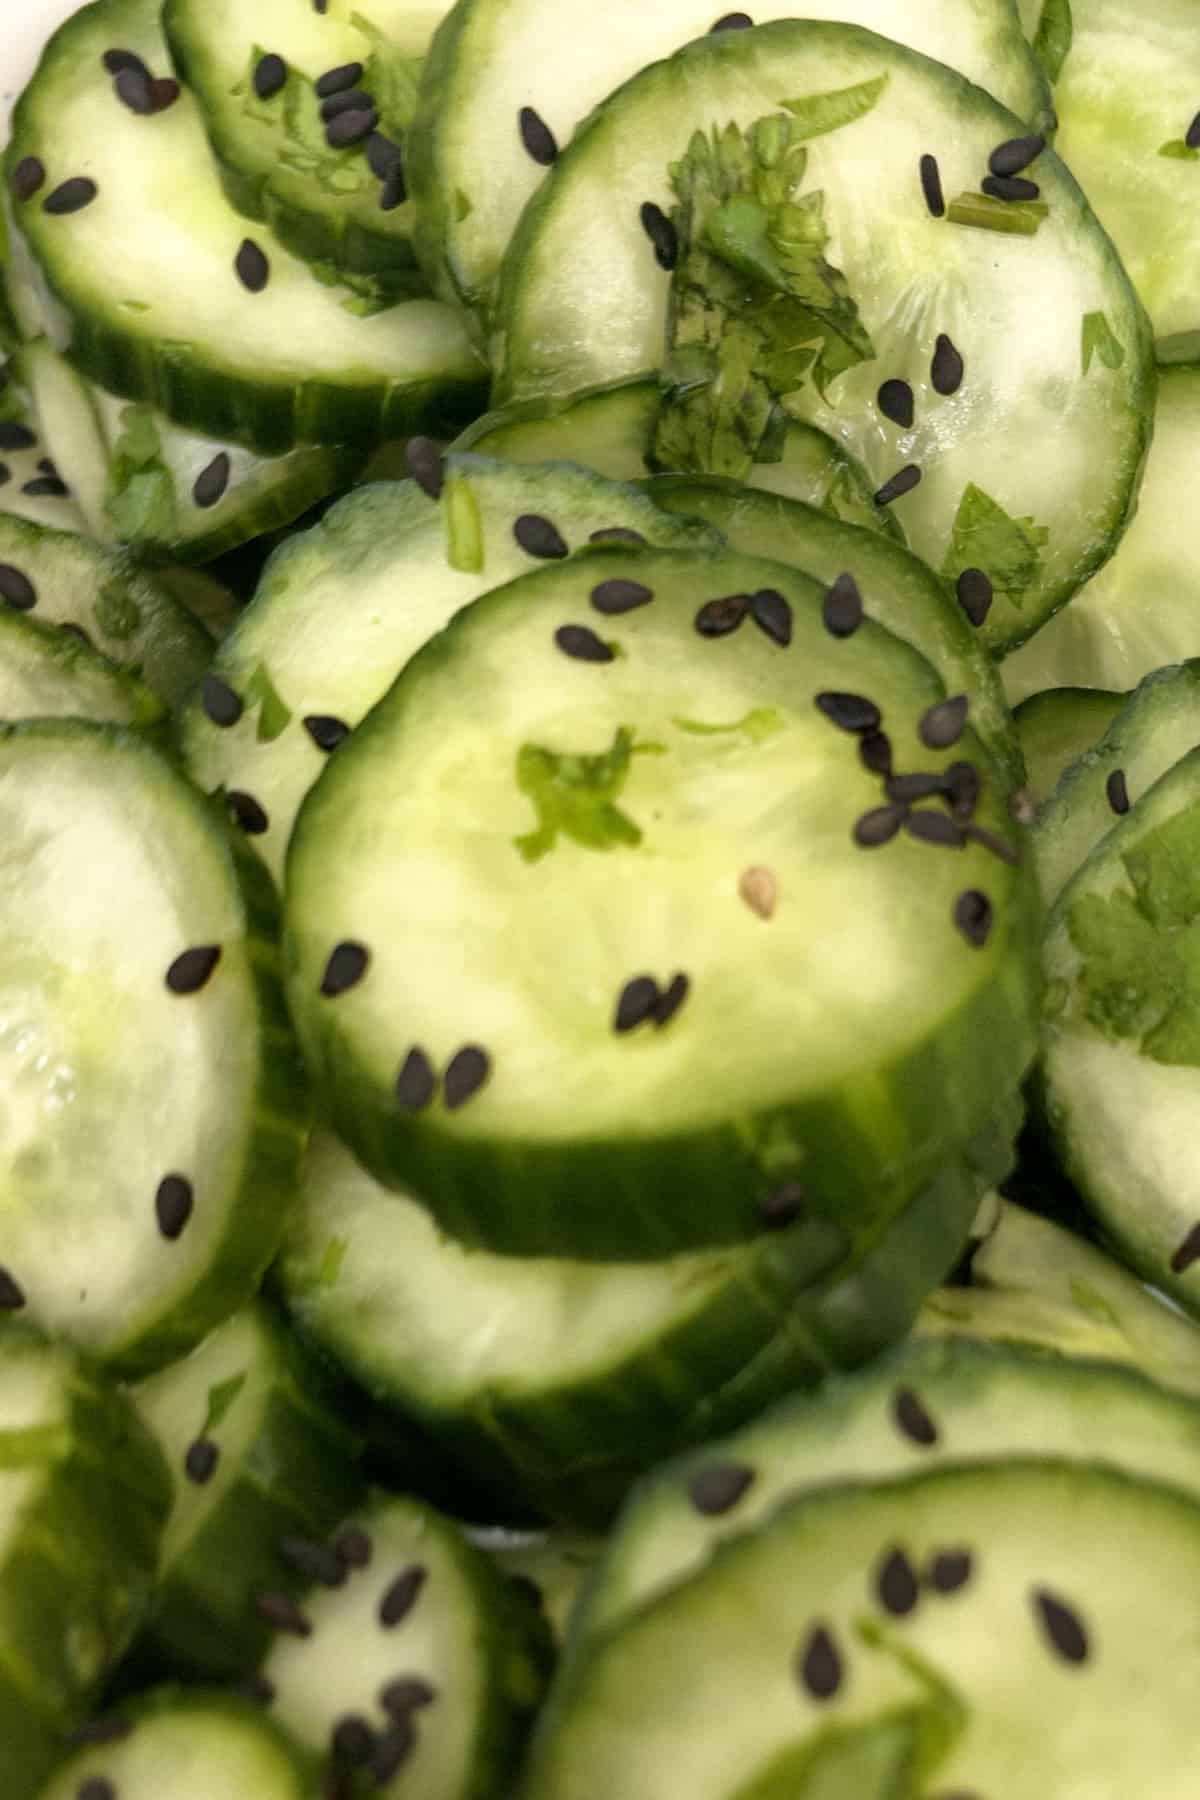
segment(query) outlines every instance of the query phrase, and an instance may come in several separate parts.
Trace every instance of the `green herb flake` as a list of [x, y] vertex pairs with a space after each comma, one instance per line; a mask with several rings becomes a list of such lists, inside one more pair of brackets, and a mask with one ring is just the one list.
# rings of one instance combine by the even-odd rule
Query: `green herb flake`
[[1085, 314], [1082, 321], [1082, 370], [1084, 375], [1088, 374], [1094, 356], [1098, 356], [1104, 367], [1113, 371], [1121, 367], [1125, 360], [1125, 348], [1112, 331], [1105, 314], [1100, 311]]
[[335, 1237], [330, 1239], [325, 1248], [317, 1269], [316, 1282], [321, 1287], [330, 1288], [336, 1285], [349, 1247], [347, 1240]]
[[104, 507], [108, 519], [118, 540], [127, 543], [168, 545], [178, 537], [175, 479], [164, 458], [158, 416], [151, 407], [140, 405], [124, 406], [119, 416], [119, 432], [110, 457]]
[[218, 1428], [227, 1416], [246, 1383], [248, 1372], [242, 1371], [211, 1387], [208, 1393], [206, 1415], [200, 1436], [208, 1436]]
[[784, 720], [775, 708], [754, 708], [738, 720], [724, 724], [709, 723], [680, 717], [673, 718], [672, 723], [676, 728], [690, 735], [705, 736], [743, 735], [756, 745], [766, 741], [784, 728]]
[[942, 569], [942, 576], [952, 584], [966, 568], [979, 568], [987, 574], [995, 591], [1019, 606], [1023, 594], [1035, 583], [1040, 571], [1040, 552], [1049, 540], [1049, 531], [1030, 518], [1012, 518], [999, 503], [974, 484], [968, 484], [958, 507], [950, 543]]
[[447, 559], [449, 566], [463, 573], [477, 574], [483, 571], [485, 563], [485, 550], [481, 512], [476, 494], [470, 482], [461, 476], [453, 476], [445, 484], [442, 499]]
[[535, 863], [555, 848], [560, 835], [585, 848], [602, 851], [639, 846], [643, 831], [615, 804], [627, 781], [634, 754], [664, 752], [661, 745], [635, 744], [633, 730], [623, 726], [616, 730], [610, 749], [596, 754], [557, 752], [538, 745], [523, 744], [516, 759], [517, 787], [532, 801], [538, 820], [537, 830], [513, 840], [524, 861]]
[[1073, 21], [1070, 0], [1045, 0], [1034, 39], [1033, 50], [1051, 86], [1059, 81], [1064, 63], [1073, 43]]
[[835, 131], [860, 119], [872, 111], [888, 85], [889, 75], [885, 72], [874, 79], [842, 89], [781, 102], [796, 123], [795, 141], [804, 141]]
[[455, 222], [460, 223], [465, 221], [472, 213], [474, 209], [473, 202], [463, 189], [455, 189], [454, 204]]
[[352, 12], [349, 21], [367, 40], [370, 47], [360, 85], [372, 96], [384, 127], [398, 130], [408, 126], [415, 115], [424, 59], [400, 55], [391, 36], [360, 12]]
[[1171, 159], [1186, 160], [1200, 160], [1200, 150], [1191, 146], [1183, 139], [1172, 139], [1164, 143], [1159, 149], [1157, 153], [1160, 157]]
[[257, 741], [267, 743], [275, 741], [287, 727], [294, 715], [275, 688], [265, 664], [260, 663], [244, 690], [244, 697], [249, 706], [259, 702], [260, 708], [256, 730]]
[[1008, 235], [1034, 236], [1049, 213], [1048, 205], [1041, 201], [1004, 201], [981, 193], [965, 192], [949, 203], [946, 215], [951, 224], [989, 230]]

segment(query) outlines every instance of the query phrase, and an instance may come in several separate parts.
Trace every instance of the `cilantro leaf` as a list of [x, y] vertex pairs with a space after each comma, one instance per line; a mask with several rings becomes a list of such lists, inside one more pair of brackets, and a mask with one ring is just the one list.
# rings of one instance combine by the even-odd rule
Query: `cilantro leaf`
[[783, 105], [798, 124], [797, 138], [807, 140], [839, 129], [863, 117], [874, 108], [888, 84], [889, 76], [886, 71], [878, 77], [853, 86], [795, 100], [784, 100]]
[[995, 591], [1018, 604], [1040, 571], [1040, 550], [1049, 540], [1049, 531], [1030, 518], [1012, 518], [997, 502], [974, 484], [968, 484], [960, 501], [941, 574], [952, 584], [966, 568], [978, 568], [987, 574]]
[[1033, 44], [1034, 53], [1041, 65], [1051, 86], [1057, 83], [1073, 42], [1073, 20], [1070, 0], [1044, 0]]
[[739, 719], [728, 723], [711, 723], [680, 717], [673, 718], [671, 724], [688, 735], [711, 736], [738, 734], [747, 737], [753, 745], [763, 742], [784, 728], [784, 720], [775, 708], [760, 707], [752, 709]]
[[562, 753], [528, 743], [518, 751], [516, 770], [518, 788], [531, 799], [538, 817], [537, 830], [513, 840], [524, 861], [537, 862], [553, 849], [561, 835], [586, 848], [606, 851], [619, 847], [637, 847], [643, 835], [639, 826], [615, 805], [627, 781], [633, 754], [660, 751], [660, 746], [635, 744], [632, 730], [620, 726], [608, 751], [592, 754]]
[[398, 130], [408, 125], [415, 114], [424, 61], [423, 57], [402, 57], [390, 35], [359, 12], [352, 12], [350, 22], [369, 42], [370, 52], [364, 63], [364, 72], [359, 85], [373, 97], [384, 130]]
[[1166, 141], [1159, 149], [1158, 156], [1166, 158], [1184, 160], [1195, 160], [1200, 159], [1200, 150], [1188, 144], [1185, 139], [1179, 138]]
[[1104, 367], [1114, 371], [1123, 365], [1125, 358], [1125, 349], [1110, 327], [1103, 311], [1085, 313], [1082, 322], [1082, 369], [1084, 376], [1088, 373], [1094, 356], [1098, 356]]
[[223, 1422], [247, 1381], [247, 1371], [242, 1371], [211, 1387], [208, 1394], [206, 1417], [200, 1436], [207, 1436]]
[[260, 663], [243, 691], [246, 704], [260, 703], [256, 735], [258, 742], [273, 742], [281, 735], [293, 718], [293, 714], [276, 689], [265, 664]]
[[148, 406], [125, 406], [120, 413], [120, 432], [110, 458], [104, 510], [119, 540], [126, 542], [169, 544], [177, 534], [175, 480], [164, 458], [158, 424], [154, 411]]

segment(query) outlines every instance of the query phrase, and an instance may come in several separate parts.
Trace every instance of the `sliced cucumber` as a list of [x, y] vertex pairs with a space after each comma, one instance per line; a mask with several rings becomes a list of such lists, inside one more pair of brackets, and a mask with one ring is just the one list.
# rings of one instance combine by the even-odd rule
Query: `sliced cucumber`
[[505, 1528], [477, 1528], [468, 1532], [471, 1541], [494, 1561], [502, 1572], [537, 1600], [549, 1624], [557, 1647], [562, 1647], [580, 1588], [603, 1554], [604, 1540], [600, 1537], [568, 1530], [540, 1531], [518, 1531]]
[[214, 640], [223, 637], [241, 614], [242, 604], [234, 590], [209, 569], [175, 566], [160, 566], [155, 571], [155, 579], [199, 621]]
[[1139, 1372], [1099, 1360], [1075, 1360], [1023, 1346], [1001, 1346], [949, 1336], [904, 1346], [865, 1371], [828, 1382], [819, 1395], [784, 1402], [733, 1436], [707, 1445], [657, 1472], [631, 1498], [572, 1623], [571, 1650], [606, 1637], [648, 1604], [709, 1567], [722, 1544], [761, 1528], [785, 1501], [829, 1483], [888, 1479], [926, 1468], [1040, 1455], [1081, 1463], [1108, 1461], [1131, 1474], [1200, 1494], [1200, 1408]]
[[855, 578], [869, 616], [913, 645], [936, 669], [950, 693], [965, 692], [970, 696], [973, 724], [995, 759], [1010, 774], [1014, 787], [1024, 778], [1024, 770], [996, 667], [964, 614], [924, 564], [900, 546], [781, 494], [754, 492], [738, 484], [717, 479], [667, 475], [648, 483], [647, 491], [663, 510], [701, 517], [720, 530], [732, 548], [790, 563], [830, 585], [847, 572]]
[[160, 1453], [126, 1399], [64, 1344], [50, 1345], [22, 1325], [9, 1321], [0, 1336], [0, 1786], [14, 1800], [32, 1796], [61, 1750], [66, 1734], [79, 1726], [132, 1636], [148, 1603], [168, 1499], [167, 1475]]
[[354, 1436], [336, 1415], [336, 1398], [320, 1374], [265, 1310], [256, 1304], [223, 1323], [189, 1356], [141, 1382], [132, 1395], [146, 1424], [163, 1447], [173, 1479], [173, 1504], [163, 1545], [155, 1604], [140, 1644], [142, 1664], [194, 1676], [238, 1676], [254, 1668], [270, 1644], [271, 1631], [259, 1607], [263, 1594], [296, 1597], [309, 1584], [314, 1561], [336, 1570], [336, 1557], [320, 1543], [363, 1497]]
[[179, 705], [200, 679], [213, 654], [213, 640], [203, 626], [125, 554], [97, 546], [69, 531], [51, 529], [0, 512], [0, 576], [5, 604], [40, 622], [81, 631], [91, 645], [120, 667], [140, 676], [169, 706]]
[[1034, 836], [1035, 861], [1043, 894], [1049, 905], [1132, 804], [1148, 791], [1174, 764], [1200, 743], [1200, 660], [1196, 661], [1161, 669], [1144, 680], [1126, 702], [1102, 737], [1068, 770], [1040, 814]]
[[[1142, 1783], [1161, 1800], [1185, 1800], [1194, 1778], [1187, 1750], [1187, 1696], [1199, 1670], [1186, 1593], [1200, 1574], [1200, 1503], [1186, 1493], [1089, 1462], [1015, 1460], [933, 1468], [888, 1481], [824, 1487], [781, 1506], [763, 1527], [723, 1546], [710, 1563], [588, 1647], [568, 1669], [539, 1726], [524, 1792], [527, 1800], [652, 1800], [670, 1791], [704, 1800], [738, 1800], [816, 1791], [806, 1781], [845, 1733], [907, 1725], [909, 1758], [899, 1758], [899, 1781], [868, 1789], [869, 1794], [1002, 1795], [1018, 1800], [1086, 1793], [1090, 1800], [1119, 1800]], [[841, 1796], [863, 1790], [835, 1783], [823, 1792]]]
[[[521, 520], [549, 520], [556, 537], [572, 551], [587, 549], [594, 533], [616, 528], [665, 546], [716, 542], [714, 532], [663, 514], [639, 493], [568, 467], [520, 468], [472, 456], [432, 462], [428, 483], [441, 491], [438, 505], [415, 483], [370, 486], [345, 499], [312, 531], [286, 545], [267, 566], [253, 603], [222, 647], [211, 673], [233, 699], [208, 688], [199, 694], [182, 721], [182, 741], [189, 772], [206, 792], [220, 787], [252, 795], [269, 822], [254, 844], [278, 875], [299, 804], [348, 728], [356, 727], [412, 656], [461, 609], [480, 594], [540, 565], [535, 540]], [[516, 534], [519, 527], [536, 548], [525, 549]]]
[[[420, 429], [453, 430], [471, 416], [480, 392], [481, 368], [460, 315], [435, 301], [415, 300], [379, 311], [348, 290], [320, 282], [261, 225], [249, 228], [222, 193], [195, 99], [186, 89], [164, 110], [143, 117], [121, 103], [102, 58], [117, 46], [139, 56], [154, 74], [166, 73], [158, 0], [98, 0], [73, 16], [49, 41], [36, 76], [17, 104], [7, 164], [11, 187], [18, 165], [34, 157], [46, 170], [44, 182], [24, 201], [10, 194], [15, 244], [22, 238], [36, 261], [51, 301], [43, 326], [56, 346], [101, 387], [160, 408], [184, 427], [274, 455], [300, 442], [366, 443]], [[92, 184], [67, 189], [67, 203], [55, 199], [67, 182]]]
[[1137, 510], [1114, 558], [1035, 639], [1004, 663], [1004, 681], [1013, 703], [1040, 689], [1068, 685], [1130, 689], [1156, 668], [1200, 654], [1200, 562], [1187, 521], [1191, 497], [1200, 469], [1200, 368], [1160, 369], [1153, 441]]
[[273, 1693], [271, 1713], [315, 1752], [333, 1751], [334, 1765], [364, 1763], [377, 1792], [421, 1794], [423, 1800], [505, 1800], [529, 1720], [543, 1695], [550, 1636], [536, 1609], [455, 1526], [415, 1501], [381, 1495], [348, 1526], [364, 1556], [341, 1587], [313, 1590], [262, 1666]]
[[[1029, 1052], [1029, 883], [1007, 819], [1003, 783], [969, 731], [962, 697], [942, 708], [940, 683], [923, 658], [869, 620], [847, 638], [826, 630], [821, 585], [781, 565], [729, 553], [641, 551], [617, 545], [525, 577], [468, 607], [408, 668], [308, 794], [288, 850], [286, 948], [293, 1013], [336, 1126], [384, 1185], [407, 1186], [455, 1237], [505, 1253], [629, 1261], [753, 1237], [770, 1219], [772, 1193], [799, 1181], [811, 1211], [856, 1231], [897, 1211], [1018, 1081]], [[909, 816], [860, 756], [860, 740], [882, 717], [896, 773], [918, 767], [963, 814], [957, 822], [938, 801]]]
[[1104, 736], [1130, 695], [1100, 689], [1065, 687], [1032, 694], [1016, 708], [1013, 718], [1026, 769], [1030, 794], [1037, 804], [1048, 802], [1063, 774]]
[[15, 1305], [52, 1330], [71, 1337], [128, 1373], [146, 1370], [182, 1354], [251, 1292], [276, 1249], [297, 1172], [304, 1125], [304, 1089], [276, 976], [273, 903], [267, 878], [188, 783], [132, 733], [75, 721], [0, 728], [0, 822], [8, 859], [0, 974], [0, 1060], [3, 1262]]
[[54, 627], [5, 608], [0, 608], [0, 720], [11, 722], [32, 718], [79, 717], [153, 731], [167, 717], [163, 703], [135, 677], [116, 667], [88, 645]]
[[[177, 72], [196, 95], [228, 199], [243, 216], [267, 221], [285, 247], [306, 260], [370, 279], [387, 293], [424, 291], [411, 245], [414, 212], [407, 199], [403, 148], [416, 103], [421, 66], [433, 30], [449, 8], [449, 0], [357, 0], [332, 14], [325, 7], [298, 7], [293, 0], [262, 0], [251, 10], [232, 0], [166, 0], [162, 21]], [[351, 142], [338, 144], [322, 109], [334, 98], [353, 118]], [[347, 101], [347, 94], [363, 97], [361, 106]]]
[[[413, 137], [412, 178], [418, 209], [417, 246], [436, 291], [487, 308], [494, 298], [500, 265], [526, 203], [536, 194], [548, 164], [597, 105], [637, 72], [711, 30], [718, 15], [698, 0], [659, 0], [649, 6], [621, 0], [601, 16], [576, 3], [547, 7], [538, 0], [469, 0], [456, 6], [436, 36], [426, 69]], [[1041, 120], [1049, 109], [1048, 87], [1024, 37], [1010, 0], [941, 0], [918, 11], [895, 0], [805, 0], [805, 16], [866, 26], [953, 66], [1028, 120]], [[761, 0], [754, 8], [755, 24], [796, 16], [786, 0]]]
[[[641, 73], [594, 113], [527, 208], [507, 259], [494, 339], [496, 401], [560, 395], [653, 372], [663, 364], [667, 327], [700, 331], [685, 308], [709, 299], [712, 340], [694, 346], [708, 373], [695, 391], [700, 439], [723, 392], [711, 369], [733, 382], [737, 332], [768, 329], [770, 306], [743, 316], [704, 282], [734, 279], [716, 253], [697, 271], [685, 218], [670, 224], [672, 164], [683, 193], [713, 155], [725, 158], [715, 179], [732, 185], [728, 257], [755, 260], [736, 232], [773, 229], [773, 212], [754, 195], [786, 185], [777, 230], [810, 247], [795, 275], [773, 268], [739, 294], [789, 296], [817, 280], [828, 300], [805, 314], [809, 342], [824, 343], [814, 380], [768, 361], [764, 395], [806, 420], [840, 438], [891, 498], [914, 550], [950, 579], [984, 576], [993, 600], [980, 635], [1001, 653], [1028, 638], [1113, 552], [1131, 512], [1149, 436], [1154, 377], [1149, 327], [1116, 255], [1063, 162], [1046, 150], [1032, 166], [1042, 211], [1017, 215], [1005, 201], [971, 196], [993, 150], [1022, 131], [1016, 118], [944, 67], [852, 27], [800, 21], [718, 34]], [[905, 382], [913, 395], [912, 427], [886, 418], [878, 402], [884, 382]], [[948, 213], [932, 217], [918, 176], [922, 156], [938, 159]], [[642, 222], [645, 207], [683, 281], [701, 285], [675, 291]], [[1115, 350], [1087, 359], [1084, 338], [1101, 314]], [[687, 392], [682, 339], [670, 370]], [[828, 264], [812, 245], [817, 228], [830, 234]], [[783, 176], [764, 168], [789, 139]], [[740, 127], [711, 153], [707, 133]]]
[[39, 525], [77, 533], [87, 528], [74, 496], [67, 490], [57, 466], [50, 463], [47, 446], [42, 440], [42, 428], [29, 393], [20, 378], [20, 361], [16, 356], [0, 366], [0, 514], [10, 514]]
[[316, 1800], [317, 1772], [312, 1760], [252, 1702], [227, 1694], [167, 1687], [124, 1704], [113, 1716], [113, 1736], [108, 1741], [84, 1746], [64, 1763], [40, 1794], [38, 1800], [109, 1800], [232, 1800], [242, 1796], [256, 1800]]
[[1200, 1303], [1200, 1186], [1190, 1123], [1200, 1089], [1200, 1004], [1195, 946], [1200, 905], [1200, 751], [1192, 750], [1144, 794], [1112, 830], [1061, 893], [1048, 926], [1044, 955], [1047, 982], [1044, 1074], [1047, 1116], [1066, 1172], [1105, 1231], [1144, 1276], [1195, 1310]]

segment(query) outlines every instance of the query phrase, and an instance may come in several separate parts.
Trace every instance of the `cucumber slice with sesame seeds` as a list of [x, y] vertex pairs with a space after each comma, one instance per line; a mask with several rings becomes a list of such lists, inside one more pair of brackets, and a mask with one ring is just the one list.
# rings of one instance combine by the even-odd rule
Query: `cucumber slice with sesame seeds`
[[419, 299], [387, 307], [314, 279], [311, 268], [287, 252], [265, 225], [248, 225], [222, 193], [194, 97], [184, 89], [166, 109], [144, 117], [122, 104], [102, 57], [118, 45], [164, 75], [166, 59], [157, 0], [97, 0], [70, 18], [49, 41], [34, 79], [17, 104], [6, 162], [14, 254], [31, 253], [45, 287], [43, 329], [84, 374], [113, 392], [157, 407], [189, 429], [275, 455], [300, 442], [361, 444], [422, 429], [454, 430], [474, 414], [483, 371], [460, 316], [440, 303]]
[[517, 1530], [501, 1527], [480, 1527], [468, 1530], [470, 1541], [488, 1555], [510, 1581], [515, 1582], [537, 1601], [551, 1629], [557, 1647], [561, 1647], [581, 1587], [603, 1554], [604, 1540], [600, 1537], [563, 1528], [549, 1531]]
[[[500, 265], [526, 203], [535, 196], [548, 167], [596, 105], [635, 73], [713, 29], [720, 12], [703, 0], [658, 0], [651, 6], [620, 0], [600, 17], [576, 6], [547, 7], [538, 0], [460, 0], [433, 40], [413, 133], [410, 170], [417, 211], [417, 248], [437, 292], [486, 309], [494, 300]], [[843, 20], [878, 31], [950, 64], [1029, 121], [1042, 118], [1049, 108], [1049, 90], [1022, 32], [1011, 0], [943, 0], [916, 10], [897, 0], [805, 0], [806, 17]], [[796, 15], [788, 0], [759, 0], [752, 10], [756, 25]]]
[[0, 609], [0, 720], [11, 722], [36, 718], [77, 717], [123, 725], [154, 733], [167, 717], [164, 705], [143, 683], [73, 636], [6, 607]]
[[1128, 700], [1129, 694], [1090, 688], [1064, 687], [1031, 695], [1014, 710], [1013, 721], [1027, 771], [1029, 792], [1037, 805], [1048, 802], [1063, 775], [1102, 738]]
[[1188, 1697], [1200, 1667], [1188, 1598], [1200, 1570], [1200, 1504], [1192, 1494], [1098, 1463], [1018, 1458], [929, 1468], [896, 1478], [822, 1487], [786, 1501], [758, 1530], [740, 1533], [701, 1568], [590, 1645], [563, 1671], [535, 1737], [522, 1800], [659, 1800], [672, 1793], [704, 1800], [753, 1800], [781, 1794], [859, 1794], [854, 1785], [808, 1786], [815, 1760], [856, 1730], [906, 1722], [911, 1732], [897, 1781], [868, 1789], [872, 1796], [1067, 1796], [1118, 1800], [1136, 1789], [1179, 1800], [1192, 1792]]
[[[716, 35], [639, 74], [592, 115], [528, 206], [508, 255], [494, 333], [495, 403], [578, 392], [598, 383], [667, 372], [669, 400], [659, 428], [690, 439], [691, 467], [712, 468], [734, 454], [761, 411], [764, 430], [778, 404], [843, 441], [894, 506], [912, 548], [950, 581], [991, 602], [979, 633], [994, 652], [1006, 652], [1033, 634], [1113, 552], [1131, 513], [1149, 437], [1155, 378], [1149, 328], [1121, 264], [1066, 167], [1047, 149], [1033, 163], [1038, 210], [1018, 217], [1010, 201], [974, 194], [997, 146], [1020, 135], [1020, 121], [949, 69], [849, 25], [794, 21]], [[937, 161], [944, 216], [932, 216], [919, 172], [925, 157]], [[1102, 314], [1114, 350], [1089, 357], [1084, 339]], [[769, 335], [779, 303], [801, 314], [777, 346]], [[709, 180], [733, 198], [714, 212], [705, 197]], [[797, 265], [771, 264], [771, 230]]]
[[278, 1246], [306, 1126], [304, 1088], [276, 972], [274, 903], [268, 880], [209, 803], [134, 733], [74, 720], [0, 728], [0, 819], [6, 851], [6, 918], [0, 954], [0, 1159], [7, 1174], [0, 1196], [2, 1259], [13, 1305], [127, 1373], [141, 1373], [181, 1355], [250, 1294]]
[[[384, 1185], [408, 1187], [455, 1237], [509, 1254], [631, 1261], [751, 1238], [770, 1222], [774, 1196], [799, 1181], [812, 1212], [855, 1230], [894, 1215], [1020, 1079], [1030, 1051], [1030, 889], [996, 772], [926, 661], [871, 620], [846, 637], [826, 629], [821, 585], [782, 565], [724, 552], [649, 551], [614, 545], [522, 578], [470, 606], [415, 659], [310, 790], [288, 848], [285, 946], [293, 1014], [334, 1125]], [[473, 706], [448, 735], [445, 710], [466, 691]]]
[[532, 1601], [509, 1582], [458, 1527], [417, 1501], [380, 1494], [346, 1526], [362, 1555], [343, 1586], [313, 1589], [279, 1635], [261, 1670], [273, 1693], [269, 1713], [315, 1752], [328, 1754], [335, 1768], [363, 1771], [364, 1791], [390, 1794], [419, 1793], [423, 1800], [506, 1800], [529, 1721], [542, 1696], [551, 1650], [549, 1631]]
[[38, 525], [69, 532], [86, 532], [86, 525], [75, 496], [67, 490], [60, 471], [49, 456], [49, 445], [43, 441], [42, 427], [31, 396], [22, 379], [19, 357], [13, 357], [0, 367], [0, 514], [12, 515]]
[[324, 1541], [364, 1496], [354, 1435], [338, 1416], [338, 1400], [332, 1384], [263, 1307], [255, 1303], [216, 1328], [191, 1355], [139, 1383], [131, 1393], [140, 1415], [163, 1449], [172, 1476], [173, 1498], [162, 1549], [154, 1605], [136, 1651], [137, 1666], [205, 1678], [245, 1676], [255, 1668], [271, 1642], [271, 1630], [260, 1608], [264, 1594], [296, 1598], [312, 1580], [314, 1566], [331, 1582], [344, 1578], [335, 1552]]
[[426, 444], [425, 490], [413, 482], [370, 486], [341, 501], [314, 529], [287, 544], [271, 559], [254, 599], [212, 664], [211, 676], [180, 722], [188, 771], [201, 788], [250, 795], [256, 806], [254, 846], [279, 875], [296, 811], [336, 745], [361, 721], [406, 663], [463, 605], [547, 559], [588, 548], [594, 533], [617, 529], [665, 546], [716, 542], [711, 529], [663, 514], [641, 494], [574, 468], [554, 464], [525, 468], [474, 457], [442, 458]]
[[312, 263], [324, 263], [394, 294], [426, 291], [412, 248], [414, 210], [407, 197], [403, 149], [415, 107], [422, 62], [432, 32], [450, 6], [447, 0], [348, 0], [334, 12], [285, 0], [261, 0], [251, 9], [229, 0], [166, 0], [163, 25], [176, 71], [196, 96], [226, 194], [234, 207], [248, 218], [266, 220], [289, 251]]
[[150, 575], [139, 569], [128, 555], [93, 544], [73, 532], [54, 529], [0, 512], [0, 595], [7, 606], [39, 622], [83, 634], [91, 645], [117, 666], [137, 675], [169, 705], [177, 706], [201, 678], [215, 647], [207, 630]]
[[1194, 946], [1200, 898], [1200, 751], [1193, 749], [1133, 803], [1061, 892], [1047, 927], [1045, 943], [1044, 1065], [1045, 1111], [1062, 1165], [1106, 1235], [1144, 1276], [1195, 1312], [1200, 1305], [1200, 1198], [1190, 1119], [1200, 1088], [1200, 1040]]
[[235, 1696], [206, 1690], [167, 1687], [125, 1702], [104, 1722], [113, 1735], [82, 1745], [58, 1768], [36, 1800], [175, 1800], [234, 1800], [235, 1795], [255, 1800], [318, 1800], [318, 1774], [313, 1759], [253, 1703]]
[[125, 1397], [66, 1344], [49, 1344], [25, 1325], [9, 1320], [0, 1334], [0, 1791], [16, 1800], [34, 1795], [71, 1731], [82, 1724], [148, 1605], [168, 1498], [168, 1479], [160, 1452]]

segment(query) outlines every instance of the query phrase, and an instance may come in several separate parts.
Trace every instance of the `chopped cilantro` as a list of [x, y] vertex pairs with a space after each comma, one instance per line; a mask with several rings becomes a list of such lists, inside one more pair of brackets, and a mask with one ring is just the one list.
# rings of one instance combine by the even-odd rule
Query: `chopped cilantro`
[[968, 484], [960, 501], [941, 574], [952, 584], [966, 568], [979, 568], [987, 574], [995, 591], [1017, 604], [1037, 578], [1040, 567], [1040, 551], [1048, 541], [1049, 531], [1030, 518], [1012, 518], [997, 502], [974, 484]]
[[208, 1393], [206, 1417], [200, 1435], [208, 1436], [223, 1422], [247, 1381], [247, 1371], [242, 1371], [211, 1388]]
[[260, 702], [256, 736], [259, 742], [274, 742], [291, 721], [293, 714], [276, 689], [265, 665], [260, 662], [244, 691], [244, 697], [248, 705]]
[[690, 735], [705, 736], [740, 734], [748, 737], [754, 745], [763, 742], [783, 729], [784, 721], [775, 708], [754, 708], [738, 720], [722, 724], [710, 723], [678, 717], [672, 719], [672, 724], [678, 729]]
[[1045, 0], [1033, 43], [1034, 52], [1052, 86], [1058, 82], [1064, 64], [1073, 42], [1073, 21], [1070, 0]]
[[608, 750], [593, 754], [562, 753], [528, 743], [518, 751], [516, 770], [518, 788], [531, 799], [538, 817], [537, 830], [513, 840], [524, 861], [535, 862], [554, 849], [560, 834], [586, 848], [604, 851], [641, 844], [643, 834], [638, 825], [615, 804], [627, 781], [633, 754], [662, 753], [662, 745], [636, 744], [632, 729], [619, 727]]
[[177, 534], [175, 480], [163, 456], [157, 417], [151, 407], [135, 405], [123, 407], [119, 417], [120, 431], [110, 459], [104, 509], [118, 539], [125, 542], [169, 544]]
[[1112, 331], [1105, 314], [1101, 311], [1085, 314], [1082, 323], [1082, 368], [1084, 375], [1088, 373], [1094, 356], [1098, 356], [1104, 367], [1114, 371], [1123, 365], [1125, 358], [1124, 347]]
[[1180, 138], [1166, 141], [1159, 149], [1158, 156], [1166, 158], [1184, 160], [1200, 160], [1200, 149], [1190, 146], [1185, 139]]

